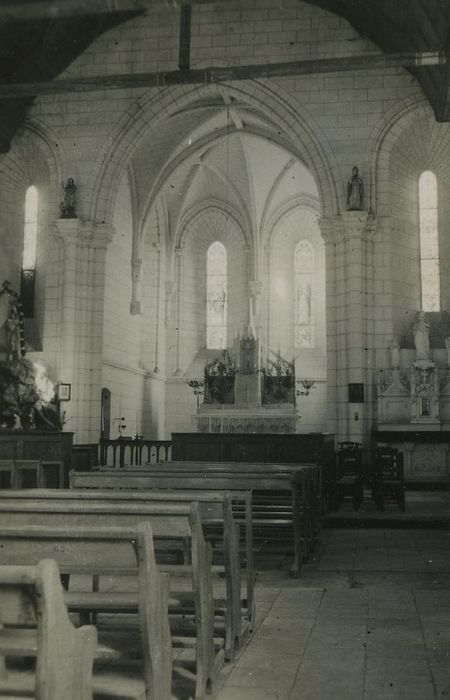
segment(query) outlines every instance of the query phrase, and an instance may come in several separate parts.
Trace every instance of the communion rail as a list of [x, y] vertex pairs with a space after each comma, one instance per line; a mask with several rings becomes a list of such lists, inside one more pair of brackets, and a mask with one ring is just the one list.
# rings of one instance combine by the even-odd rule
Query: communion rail
[[100, 463], [102, 466], [107, 465], [121, 468], [127, 465], [139, 466], [148, 463], [166, 462], [171, 460], [171, 452], [172, 442], [169, 440], [160, 440], [125, 438], [118, 438], [114, 439], [100, 439]]

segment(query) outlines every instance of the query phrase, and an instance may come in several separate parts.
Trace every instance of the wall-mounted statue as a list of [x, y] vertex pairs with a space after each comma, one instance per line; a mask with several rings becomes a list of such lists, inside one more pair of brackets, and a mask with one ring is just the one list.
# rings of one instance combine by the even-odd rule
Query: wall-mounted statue
[[359, 171], [357, 166], [354, 166], [352, 170], [352, 175], [347, 184], [347, 205], [348, 211], [358, 211], [362, 210], [364, 193], [364, 189], [362, 180], [359, 175]]
[[414, 344], [416, 349], [416, 361], [430, 361], [430, 342], [429, 338], [430, 332], [430, 325], [425, 316], [425, 312], [421, 310], [417, 312], [416, 320], [413, 327]]
[[74, 182], [73, 178], [68, 178], [67, 183], [63, 186], [64, 194], [64, 198], [60, 205], [60, 218], [71, 219], [76, 218], [76, 196], [77, 188]]
[[0, 361], [16, 361], [22, 358], [25, 354], [24, 327], [22, 304], [17, 293], [10, 289], [9, 282], [5, 280], [0, 291]]

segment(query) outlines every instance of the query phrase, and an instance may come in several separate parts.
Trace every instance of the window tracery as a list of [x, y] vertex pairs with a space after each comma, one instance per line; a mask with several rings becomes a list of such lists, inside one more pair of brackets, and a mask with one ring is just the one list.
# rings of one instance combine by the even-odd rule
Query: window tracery
[[296, 246], [294, 258], [294, 291], [295, 295], [294, 304], [294, 344], [296, 348], [311, 348], [315, 346], [315, 340], [313, 310], [313, 281], [315, 257], [313, 245], [308, 240], [302, 240]]
[[438, 236], [437, 181], [435, 174], [430, 171], [424, 171], [419, 178], [419, 212], [420, 234], [420, 261], [421, 283], [421, 306], [424, 311], [440, 311], [440, 305], [439, 245]]
[[27, 188], [25, 197], [24, 227], [22, 261], [21, 278], [21, 296], [23, 307], [24, 316], [30, 318], [34, 316], [34, 307], [35, 285], [38, 223], [38, 190], [33, 184]]
[[209, 248], [207, 254], [207, 349], [226, 349], [227, 336], [227, 253], [224, 245], [216, 240]]

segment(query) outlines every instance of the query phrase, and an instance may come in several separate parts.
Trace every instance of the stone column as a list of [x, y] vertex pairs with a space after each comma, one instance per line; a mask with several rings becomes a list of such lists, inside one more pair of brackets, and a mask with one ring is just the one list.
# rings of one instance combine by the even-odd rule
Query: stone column
[[178, 376], [182, 375], [183, 371], [183, 298], [184, 276], [184, 250], [181, 246], [175, 249], [176, 259], [177, 298], [176, 319], [176, 366], [175, 375]]
[[71, 401], [63, 405], [61, 409], [66, 410], [68, 419], [67, 430], [74, 431], [77, 443], [90, 443], [98, 441], [100, 426], [103, 344], [106, 251], [113, 234], [112, 228], [104, 224], [84, 223], [77, 219], [60, 219], [55, 223], [55, 237], [61, 248], [61, 297], [59, 325], [60, 329], [60, 340], [57, 356], [58, 380], [72, 384]]
[[[339, 216], [331, 218], [321, 218], [318, 222], [325, 245], [326, 287], [326, 321], [327, 355], [327, 430], [337, 436], [342, 434], [342, 422], [346, 420], [346, 413], [344, 404], [345, 398], [342, 394], [342, 375], [345, 371], [342, 354], [338, 352], [340, 334], [338, 337], [338, 321], [340, 321], [338, 310], [338, 277], [340, 286], [342, 282], [342, 275], [338, 274], [337, 265], [338, 261], [337, 248], [341, 241], [341, 221]], [[343, 291], [340, 290], [339, 300]], [[346, 381], [346, 376], [344, 376], [344, 384]]]
[[132, 299], [130, 305], [130, 313], [133, 315], [139, 315], [141, 312], [141, 278], [142, 262], [142, 258], [133, 258], [131, 262], [132, 290]]
[[[329, 429], [334, 431], [339, 440], [351, 440], [363, 443], [370, 433], [372, 413], [372, 372], [371, 363], [372, 351], [368, 324], [370, 312], [367, 301], [368, 287], [368, 260], [375, 221], [366, 211], [350, 211], [329, 219], [321, 219], [319, 223], [326, 246], [327, 301], [328, 400], [330, 413], [335, 409], [335, 421], [330, 414]], [[349, 402], [349, 384], [362, 384], [364, 388], [364, 402]]]

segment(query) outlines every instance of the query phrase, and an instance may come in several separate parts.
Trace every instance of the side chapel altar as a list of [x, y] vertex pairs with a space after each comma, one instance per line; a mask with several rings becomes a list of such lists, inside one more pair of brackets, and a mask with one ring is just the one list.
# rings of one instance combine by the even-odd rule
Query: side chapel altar
[[30, 461], [64, 462], [64, 481], [68, 484], [68, 474], [71, 467], [71, 456], [73, 433], [62, 431], [64, 421], [60, 414], [55, 382], [50, 380], [44, 362], [28, 360], [24, 331], [23, 307], [19, 295], [10, 288], [9, 282], [5, 281], [0, 290], [0, 460], [13, 461]]
[[377, 428], [374, 435], [376, 442], [379, 446], [389, 445], [400, 450], [404, 454], [405, 479], [411, 482], [437, 482], [450, 481], [450, 338], [447, 334], [449, 329], [446, 317], [439, 318], [439, 314], [427, 314], [420, 310], [411, 328], [410, 334], [415, 351], [400, 346], [399, 342], [393, 340], [389, 347], [391, 368], [377, 372], [377, 405], [378, 413]]

